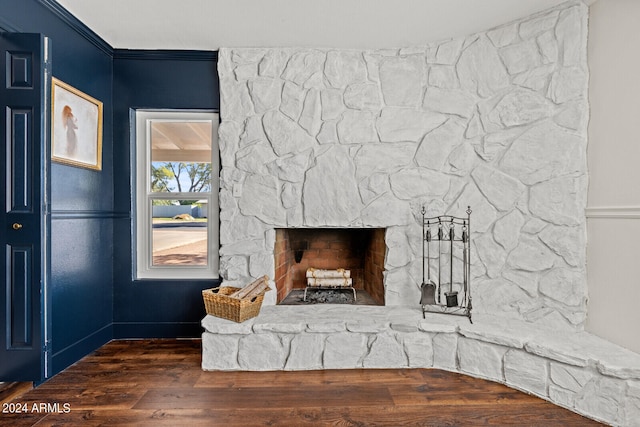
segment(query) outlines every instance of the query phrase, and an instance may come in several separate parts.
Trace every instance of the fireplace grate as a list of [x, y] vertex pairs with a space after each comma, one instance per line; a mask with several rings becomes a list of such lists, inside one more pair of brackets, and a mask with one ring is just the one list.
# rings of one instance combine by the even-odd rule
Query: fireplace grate
[[421, 212], [422, 216], [422, 282], [420, 286], [421, 292], [421, 304], [424, 318], [427, 312], [467, 316], [472, 323], [471, 312], [472, 308], [470, 282], [470, 222], [471, 208], [467, 207], [467, 218], [445, 215], [426, 217], [426, 210], [423, 205]]

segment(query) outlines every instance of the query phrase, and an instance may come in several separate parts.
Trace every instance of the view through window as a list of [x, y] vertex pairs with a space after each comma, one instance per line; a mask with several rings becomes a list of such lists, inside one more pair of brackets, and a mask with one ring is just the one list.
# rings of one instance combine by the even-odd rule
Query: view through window
[[210, 113], [208, 117], [202, 113], [174, 112], [137, 112], [138, 175], [137, 222], [138, 277], [188, 277], [201, 277], [217, 277], [217, 173], [217, 115]]

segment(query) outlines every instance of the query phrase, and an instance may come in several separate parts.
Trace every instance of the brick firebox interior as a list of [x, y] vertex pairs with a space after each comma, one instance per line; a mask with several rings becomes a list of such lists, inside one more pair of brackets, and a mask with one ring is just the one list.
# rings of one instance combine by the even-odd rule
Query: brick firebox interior
[[274, 253], [276, 270], [275, 279], [277, 290], [277, 302], [281, 302], [293, 289], [305, 288], [305, 275], [308, 268], [331, 269], [350, 269], [356, 290], [364, 290], [380, 305], [384, 305], [384, 291], [383, 282], [384, 260], [386, 248], [384, 238], [385, 232], [383, 228], [365, 228], [359, 229], [337, 228], [291, 228], [287, 229], [276, 229], [276, 236]]

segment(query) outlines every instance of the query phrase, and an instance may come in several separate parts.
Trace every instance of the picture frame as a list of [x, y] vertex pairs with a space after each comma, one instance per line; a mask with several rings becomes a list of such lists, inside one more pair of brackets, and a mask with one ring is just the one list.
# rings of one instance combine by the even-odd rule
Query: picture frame
[[51, 132], [52, 138], [51, 157], [52, 161], [68, 165], [100, 171], [102, 166], [103, 103], [58, 79], [52, 78], [52, 103]]

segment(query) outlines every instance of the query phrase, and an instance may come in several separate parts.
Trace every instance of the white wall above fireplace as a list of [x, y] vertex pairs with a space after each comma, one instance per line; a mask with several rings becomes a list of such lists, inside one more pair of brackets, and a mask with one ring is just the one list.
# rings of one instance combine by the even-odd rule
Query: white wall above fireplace
[[227, 284], [245, 283], [263, 274], [273, 276], [274, 229], [278, 227], [387, 227], [386, 305], [417, 306], [421, 276], [419, 211], [424, 204], [430, 215], [449, 214], [462, 216], [468, 205], [472, 207], [472, 289], [474, 310], [557, 327], [583, 326], [586, 314], [585, 241], [587, 88], [588, 72], [586, 63], [587, 9], [580, 1], [481, 33], [420, 47], [376, 50], [304, 49], [220, 49], [218, 65], [221, 95], [221, 273]]

